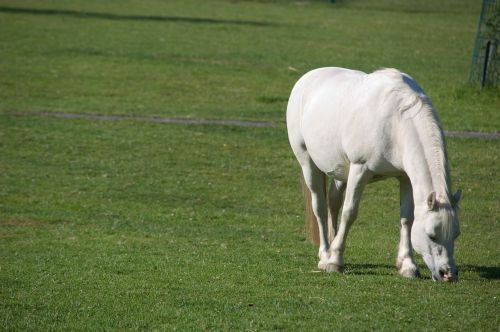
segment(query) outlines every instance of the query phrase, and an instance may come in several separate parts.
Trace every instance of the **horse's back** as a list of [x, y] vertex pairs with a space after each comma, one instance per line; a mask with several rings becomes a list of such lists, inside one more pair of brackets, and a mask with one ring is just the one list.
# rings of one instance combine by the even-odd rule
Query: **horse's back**
[[[335, 98], [332, 93], [342, 95], [342, 87], [352, 83], [355, 78], [359, 78], [366, 74], [362, 72], [342, 68], [332, 67], [326, 67], [313, 70], [302, 76], [296, 83], [291, 93], [287, 108], [287, 127], [291, 141], [296, 137], [297, 143], [303, 140], [302, 128], [305, 120], [317, 118], [318, 113], [327, 104], [341, 98]], [[316, 106], [323, 103], [321, 107]], [[292, 148], [295, 146], [292, 141]]]
[[318, 167], [324, 172], [344, 179], [349, 163], [370, 163], [375, 172], [388, 173], [397, 171], [399, 161], [397, 157], [397, 138], [399, 131], [400, 114], [394, 92], [402, 88], [403, 74], [395, 70], [386, 70], [368, 74], [362, 72], [339, 68], [321, 68], [305, 74], [297, 83], [292, 92], [287, 112], [287, 120], [291, 145], [301, 144]]

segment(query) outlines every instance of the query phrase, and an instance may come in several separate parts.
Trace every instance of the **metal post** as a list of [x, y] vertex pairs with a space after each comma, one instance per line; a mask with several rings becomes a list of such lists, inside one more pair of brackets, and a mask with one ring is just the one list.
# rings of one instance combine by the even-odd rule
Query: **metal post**
[[482, 89], [485, 85], [487, 80], [489, 61], [490, 57], [491, 41], [488, 41], [486, 45], [485, 56], [483, 67], [483, 70], [481, 80], [481, 87]]

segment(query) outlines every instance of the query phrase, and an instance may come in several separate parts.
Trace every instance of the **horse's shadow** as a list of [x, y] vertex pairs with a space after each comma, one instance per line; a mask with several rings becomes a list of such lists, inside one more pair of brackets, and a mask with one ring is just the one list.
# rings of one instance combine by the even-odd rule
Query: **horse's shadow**
[[463, 265], [459, 266], [459, 269], [479, 274], [479, 276], [485, 279], [496, 280], [500, 280], [500, 266], [481, 266], [473, 265], [465, 264], [467, 265]]
[[[397, 274], [397, 270], [395, 266], [391, 265], [379, 264], [364, 264], [355, 263], [351, 264], [346, 264], [346, 273], [352, 275], [377, 275], [381, 276], [386, 275], [393, 275]], [[483, 279], [496, 280], [500, 280], [500, 266], [482, 266], [467, 264], [463, 265], [458, 265], [459, 271], [465, 271], [477, 274]], [[421, 271], [427, 268], [424, 266], [420, 266]]]

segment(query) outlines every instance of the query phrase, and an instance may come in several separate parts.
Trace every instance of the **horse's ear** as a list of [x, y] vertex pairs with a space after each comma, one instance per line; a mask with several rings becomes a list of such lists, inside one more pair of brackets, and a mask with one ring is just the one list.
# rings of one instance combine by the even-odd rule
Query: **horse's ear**
[[427, 202], [429, 210], [431, 210], [431, 211], [435, 209], [437, 205], [436, 198], [436, 194], [435, 192], [431, 192], [431, 193], [428, 197]]
[[460, 188], [453, 196], [453, 200], [455, 205], [457, 205], [461, 198], [462, 191]]

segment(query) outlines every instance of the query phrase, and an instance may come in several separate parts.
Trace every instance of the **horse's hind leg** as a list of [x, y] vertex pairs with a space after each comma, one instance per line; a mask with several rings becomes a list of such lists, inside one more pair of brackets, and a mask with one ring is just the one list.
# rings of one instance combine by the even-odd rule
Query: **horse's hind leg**
[[345, 187], [345, 183], [334, 179], [330, 185], [328, 197], [329, 214], [328, 229], [328, 233], [329, 243], [332, 242], [337, 232], [338, 220], [339, 212], [341, 208], [343, 201], [343, 195]]
[[322, 269], [326, 269], [326, 265], [329, 257], [329, 246], [327, 228], [328, 213], [327, 208], [325, 190], [325, 183], [324, 174], [317, 167], [311, 159], [307, 156], [300, 161], [301, 165], [305, 184], [309, 189], [311, 193], [311, 197], [312, 209], [317, 221], [318, 225], [320, 245], [318, 254], [320, 261], [318, 264], [318, 268]]
[[419, 270], [413, 258], [411, 240], [411, 229], [414, 218], [414, 208], [412, 188], [409, 178], [405, 176], [399, 179], [400, 183], [400, 220], [401, 224], [400, 235], [400, 240], [397, 259], [397, 265], [400, 275], [411, 278], [419, 276]]
[[327, 268], [327, 272], [343, 272], [344, 266], [343, 254], [345, 249], [345, 243], [349, 229], [353, 222], [356, 218], [362, 193], [365, 187], [372, 175], [362, 164], [351, 164], [348, 177], [346, 190], [339, 228], [337, 233], [331, 245], [331, 255], [328, 262]]

